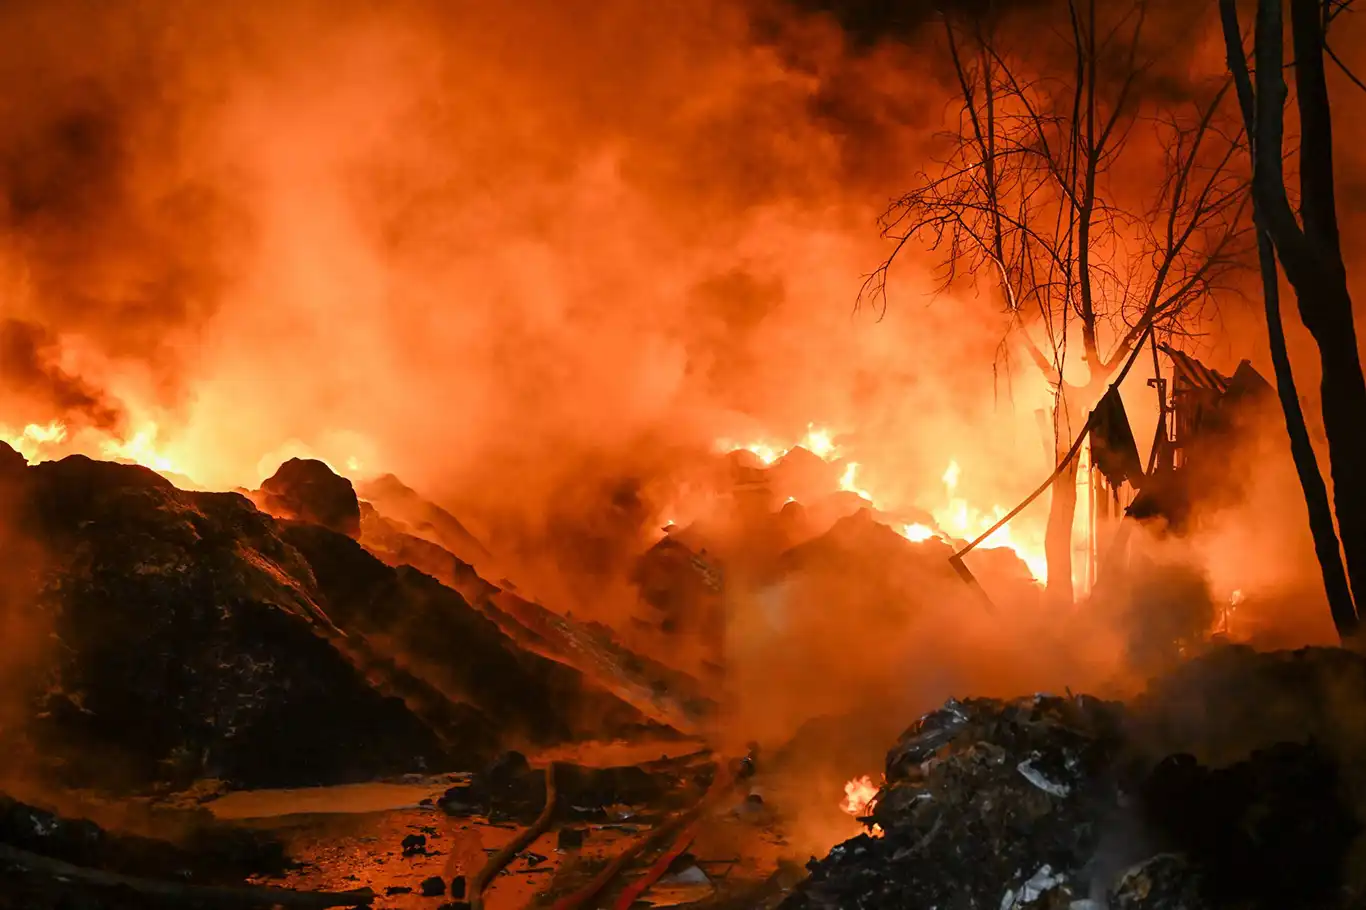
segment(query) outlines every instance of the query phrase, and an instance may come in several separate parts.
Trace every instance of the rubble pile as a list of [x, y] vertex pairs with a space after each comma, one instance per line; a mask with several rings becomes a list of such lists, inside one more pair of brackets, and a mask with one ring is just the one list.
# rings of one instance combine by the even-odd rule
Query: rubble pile
[[[786, 899], [784, 908], [1075, 910], [1255, 910], [1292, 907], [1308, 910], [1358, 906], [1360, 884], [1350, 861], [1361, 830], [1350, 771], [1362, 757], [1341, 744], [1355, 714], [1331, 715], [1325, 689], [1334, 680], [1340, 707], [1343, 687], [1361, 679], [1366, 659], [1340, 651], [1310, 649], [1291, 655], [1262, 655], [1232, 647], [1191, 662], [1129, 707], [1085, 697], [951, 701], [907, 730], [887, 756], [885, 780], [864, 820], [872, 830], [833, 848], [825, 859], [809, 863], [810, 877]], [[1276, 693], [1281, 717], [1259, 728], [1249, 706]], [[1246, 727], [1202, 725], [1205, 710], [1222, 702]], [[1323, 699], [1294, 730], [1284, 706], [1316, 697]], [[1220, 755], [1222, 763], [1206, 765], [1188, 751], [1153, 752], [1158, 744]], [[1220, 749], [1211, 741], [1222, 735], [1237, 747]]]

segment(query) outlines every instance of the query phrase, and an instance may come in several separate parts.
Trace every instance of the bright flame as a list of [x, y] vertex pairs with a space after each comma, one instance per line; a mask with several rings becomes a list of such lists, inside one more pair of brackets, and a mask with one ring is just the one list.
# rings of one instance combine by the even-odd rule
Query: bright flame
[[[847, 781], [844, 787], [845, 796], [840, 804], [841, 810], [857, 819], [867, 816], [872, 802], [878, 794], [880, 788], [867, 774]], [[875, 837], [883, 837], [883, 832], [879, 825], [871, 825], [870, 833]]]
[[[919, 543], [934, 537], [974, 540], [1007, 514], [1006, 510], [997, 504], [986, 511], [975, 506], [957, 492], [964, 472], [956, 459], [950, 461], [941, 478], [947, 500], [939, 507], [931, 510], [937, 529], [921, 523], [904, 524], [897, 531], [909, 541]], [[827, 429], [809, 423], [806, 435], [792, 447], [762, 442], [739, 444], [723, 440], [717, 443], [718, 450], [726, 452], [749, 451], [765, 466], [773, 464], [797, 446], [802, 446], [828, 462], [839, 458], [839, 451]], [[981, 543], [983, 547], [1012, 549], [1024, 563], [1033, 577], [1041, 582], [1047, 579], [1047, 563], [1042, 538], [1025, 540], [1008, 523], [995, 531]], [[871, 492], [860, 485], [860, 462], [845, 462], [839, 485], [841, 490], [854, 493], [880, 510], [888, 507]]]
[[[961, 466], [956, 461], [951, 461], [941, 478], [948, 496], [947, 505], [931, 511], [937, 524], [948, 534], [957, 539], [972, 540], [988, 530], [1007, 513], [999, 504], [986, 511], [979, 510], [957, 494], [958, 485], [962, 474]], [[1045, 581], [1047, 577], [1047, 562], [1042, 541], [1025, 543], [1012, 535], [1011, 527], [1008, 523], [995, 531], [982, 542], [981, 546], [991, 548], [1007, 548], [1013, 550], [1026, 565], [1035, 580]]]
[[7, 444], [25, 458], [28, 463], [35, 464], [41, 460], [42, 449], [47, 445], [64, 441], [67, 435], [66, 427], [60, 421], [53, 421], [45, 425], [29, 424], [20, 432], [15, 435], [0, 428], [0, 441]]
[[739, 443], [729, 440], [719, 440], [716, 447], [718, 451], [725, 453], [747, 451], [756, 456], [763, 465], [771, 465], [798, 447], [804, 448], [826, 461], [833, 461], [839, 456], [838, 447], [834, 444], [831, 432], [825, 428], [816, 426], [809, 423], [806, 434], [793, 445], [783, 446], [762, 441]]
[[111, 440], [101, 444], [101, 451], [106, 458], [130, 461], [148, 468], [159, 473], [171, 473], [189, 476], [175, 462], [156, 447], [156, 441], [159, 431], [156, 423], [148, 422], [129, 439], [122, 441]]
[[846, 466], [840, 481], [841, 490], [854, 493], [871, 503], [875, 503], [873, 497], [869, 492], [858, 487], [857, 482], [858, 462], [849, 462]]
[[837, 456], [837, 450], [833, 442], [829, 431], [823, 428], [817, 428], [809, 423], [807, 434], [799, 444], [824, 460], [830, 460]]
[[956, 461], [951, 461], [941, 479], [951, 497], [956, 493], [958, 482], [961, 475], [961, 469]]

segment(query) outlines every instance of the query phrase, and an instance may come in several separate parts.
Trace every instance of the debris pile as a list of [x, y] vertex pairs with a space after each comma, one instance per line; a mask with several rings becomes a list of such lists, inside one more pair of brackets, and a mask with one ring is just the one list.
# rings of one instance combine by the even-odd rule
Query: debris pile
[[[6, 470], [2, 492], [14, 532], [34, 551], [5, 581], [16, 627], [32, 630], [27, 670], [9, 691], [17, 710], [6, 760], [58, 785], [123, 792], [186, 787], [198, 780], [218, 779], [233, 787], [288, 787], [361, 781], [419, 771], [478, 767], [506, 747], [505, 738], [544, 745], [655, 727], [637, 710], [575, 668], [526, 649], [456, 591], [409, 566], [389, 567], [345, 533], [310, 521], [271, 517], [239, 493], [183, 492], [149, 469], [76, 457]], [[297, 462], [298, 483], [284, 483], [283, 470], [272, 488], [305, 514], [350, 529], [351, 485], [317, 463]]]
[[[885, 781], [863, 820], [872, 830], [833, 848], [784, 902], [786, 908], [1001, 908], [1005, 910], [1244, 910], [1296, 907], [1305, 910], [1360, 906], [1349, 861], [1361, 829], [1351, 798], [1353, 757], [1342, 743], [1351, 715], [1307, 712], [1297, 731], [1284, 715], [1257, 734], [1255, 720], [1231, 706], [1272, 692], [1270, 680], [1280, 681], [1281, 710], [1296, 699], [1313, 701], [1314, 688], [1360, 680], [1366, 659], [1343, 652], [1312, 648], [1292, 655], [1258, 655], [1244, 649], [1229, 649], [1192, 662], [1129, 707], [1086, 697], [951, 701], [914, 724], [887, 755]], [[1185, 751], [1165, 755], [1151, 748], [1188, 742], [1203, 755], [1218, 751], [1208, 741], [1221, 733], [1240, 744], [1240, 758], [1211, 767]], [[1250, 726], [1241, 730], [1195, 723], [1192, 705], [1215, 706], [1222, 700]]]
[[1102, 824], [1114, 792], [1105, 772], [1118, 757], [1122, 744], [1118, 706], [1093, 700], [1038, 697], [1011, 702], [986, 700], [952, 701], [908, 730], [887, 756], [886, 782], [875, 800], [868, 822], [877, 826], [881, 835], [866, 834], [835, 847], [825, 861], [811, 864], [812, 877], [783, 905], [791, 908], [1052, 907], [1037, 901], [1053, 893], [1063, 906], [1088, 896], [1089, 883], [1085, 868], [1101, 842]]

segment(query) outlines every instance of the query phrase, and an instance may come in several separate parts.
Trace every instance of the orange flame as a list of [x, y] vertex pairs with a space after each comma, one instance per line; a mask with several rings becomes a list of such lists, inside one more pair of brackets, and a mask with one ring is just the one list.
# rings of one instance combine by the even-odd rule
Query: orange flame
[[881, 788], [867, 774], [847, 781], [844, 786], [845, 795], [840, 805], [841, 810], [856, 818], [865, 816], [872, 802]]
[[[1006, 510], [997, 504], [987, 511], [979, 510], [958, 494], [958, 485], [962, 475], [961, 466], [952, 460], [941, 479], [947, 494], [947, 503], [939, 509], [931, 510], [936, 522], [951, 537], [964, 540], [972, 540], [986, 531], [1006, 514]], [[1045, 581], [1047, 577], [1047, 563], [1042, 538], [1026, 541], [1016, 538], [1009, 522], [991, 534], [980, 546], [988, 548], [1007, 548], [1013, 550], [1026, 565], [1035, 580]]]
[[63, 442], [67, 435], [66, 427], [60, 421], [53, 421], [45, 425], [29, 424], [16, 434], [0, 428], [0, 441], [7, 444], [21, 455], [32, 465], [41, 460], [46, 446]]
[[125, 440], [110, 440], [101, 444], [100, 449], [105, 457], [116, 460], [130, 461], [162, 474], [175, 474], [189, 477], [189, 473], [163, 452], [158, 450], [156, 443], [159, 429], [156, 423], [148, 422], [131, 437]]
[[832, 434], [828, 429], [809, 423], [806, 434], [797, 442], [786, 446], [766, 441], [760, 441], [741, 443], [730, 440], [719, 440], [716, 445], [717, 452], [726, 453], [747, 451], [754, 455], [765, 465], [771, 465], [798, 447], [804, 448], [826, 461], [836, 460], [839, 455], [838, 447], [834, 444]]
[[[992, 526], [1007, 513], [999, 504], [985, 510], [975, 506], [958, 492], [963, 471], [957, 460], [951, 460], [940, 479], [945, 492], [945, 499], [938, 507], [931, 510], [937, 529], [919, 522], [897, 526], [898, 533], [911, 542], [923, 542], [933, 537], [957, 540], [973, 540]], [[828, 461], [836, 461], [840, 454], [829, 430], [808, 423], [808, 431], [801, 441], [789, 447], [766, 442], [736, 443], [725, 440], [718, 442], [718, 449], [725, 452], [747, 451], [753, 454], [765, 465], [771, 465], [799, 445]], [[987, 548], [1005, 548], [1013, 550], [1024, 563], [1033, 577], [1041, 582], [1047, 579], [1047, 565], [1042, 534], [1017, 530], [1009, 523], [993, 532], [981, 545]], [[854, 493], [878, 509], [889, 510], [889, 505], [861, 484], [859, 462], [850, 461], [845, 463], [839, 484], [841, 490]]]

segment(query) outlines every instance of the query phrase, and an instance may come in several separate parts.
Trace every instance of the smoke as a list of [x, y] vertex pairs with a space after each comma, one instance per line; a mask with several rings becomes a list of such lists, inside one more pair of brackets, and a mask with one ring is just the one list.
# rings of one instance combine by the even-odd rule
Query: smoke
[[[1035, 416], [1051, 394], [1028, 368], [994, 376], [1005, 325], [991, 296], [957, 288], [934, 299], [933, 261], [912, 253], [895, 273], [887, 317], [851, 312], [863, 276], [887, 255], [873, 221], [933, 152], [952, 94], [925, 3], [633, 3], [319, 2], [202, 6], [155, 0], [124, 4], [11, 2], [0, 13], [6, 96], [0, 127], [0, 280], [27, 353], [0, 366], [25, 403], [0, 402], [0, 425], [57, 417], [155, 447], [171, 469], [210, 487], [254, 486], [288, 456], [317, 456], [356, 476], [392, 473], [443, 501], [557, 605], [611, 617], [622, 567], [673, 508], [690, 500], [685, 477], [702, 470], [717, 438], [796, 441], [812, 421], [836, 431], [865, 488], [898, 505], [940, 500], [949, 461], [962, 467], [961, 494], [985, 509], [1018, 501], [1052, 465]], [[1125, 390], [1133, 413], [1147, 413], [1140, 367]], [[1240, 355], [1229, 340], [1210, 363], [1226, 367]], [[1010, 15], [1041, 15], [1046, 3], [1016, 3]], [[1165, 70], [1150, 91], [1179, 91]], [[1039, 507], [1019, 519], [1043, 526]]]

